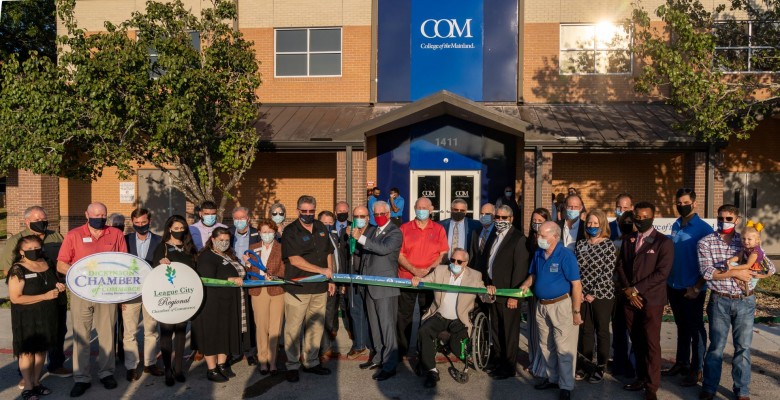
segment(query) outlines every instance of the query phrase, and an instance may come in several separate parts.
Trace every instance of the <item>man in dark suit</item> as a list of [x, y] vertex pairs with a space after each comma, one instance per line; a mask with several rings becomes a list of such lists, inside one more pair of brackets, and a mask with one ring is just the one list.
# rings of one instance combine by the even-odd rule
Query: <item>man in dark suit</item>
[[486, 203], [481, 207], [480, 214], [480, 228], [472, 234], [469, 250], [470, 267], [482, 273], [484, 281], [485, 280], [487, 271], [485, 267], [491, 246], [496, 236], [496, 232], [494, 223], [495, 207], [492, 203]]
[[570, 194], [565, 201], [565, 215], [562, 216], [562, 220], [557, 222], [562, 231], [561, 242], [565, 247], [574, 252], [576, 248], [576, 242], [586, 238], [585, 231], [585, 222], [580, 218], [584, 208], [583, 201], [579, 195], [575, 194]]
[[[380, 369], [372, 377], [378, 381], [384, 381], [395, 375], [397, 365], [399, 361], [397, 337], [397, 322], [399, 289], [395, 288], [369, 285], [366, 289], [366, 306], [374, 349], [374, 357], [366, 363], [360, 365], [360, 369]], [[356, 239], [362, 251], [361, 274], [366, 275], [388, 277], [397, 277], [399, 255], [403, 244], [403, 236], [400, 229], [390, 221], [390, 207], [385, 201], [376, 201], [373, 206], [373, 211], [376, 227], [357, 229], [352, 229], [352, 237]]]
[[[350, 331], [353, 345], [347, 355], [347, 359], [354, 359], [368, 354], [371, 359], [374, 355], [369, 353], [372, 348], [369, 324], [365, 304], [366, 295], [366, 285], [351, 284], [346, 287], [343, 309], [349, 316]], [[360, 274], [363, 254], [363, 246], [355, 242], [354, 249], [350, 243], [356, 239], [351, 237], [352, 229], [363, 229], [369, 227], [368, 209], [364, 206], [354, 207], [351, 224], [345, 231], [347, 236], [346, 240], [350, 253], [348, 268], [350, 274]]]
[[634, 223], [638, 231], [631, 234], [622, 242], [618, 271], [624, 296], [628, 300], [623, 308], [636, 357], [637, 381], [624, 386], [625, 390], [633, 391], [646, 390], [645, 395], [646, 400], [657, 400], [656, 393], [660, 385], [661, 371], [661, 358], [660, 337], [661, 323], [664, 307], [667, 302], [667, 289], [666, 282], [674, 263], [674, 246], [671, 240], [653, 228], [655, 206], [647, 201], [635, 204], [634, 211], [635, 216]]
[[[495, 227], [496, 235], [490, 247], [486, 246], [484, 251], [487, 260], [485, 272], [483, 276], [486, 286], [494, 286], [498, 289], [519, 288], [527, 277], [529, 266], [529, 254], [526, 248], [526, 239], [522, 232], [512, 225], [513, 218], [513, 211], [509, 206], [503, 205], [496, 210], [495, 220]], [[495, 344], [497, 356], [496, 366], [489, 374], [496, 379], [505, 379], [516, 375], [516, 363], [520, 330], [520, 320], [521, 316], [518, 299], [502, 297], [498, 297], [490, 307], [492, 329], [496, 337]]]
[[[321, 358], [326, 359], [334, 358], [338, 356], [338, 349], [334, 346], [339, 327], [338, 315], [338, 311], [341, 295], [340, 287], [333, 295], [327, 298], [324, 327], [320, 351]], [[347, 273], [346, 263], [347, 263], [348, 244], [339, 236], [337, 229], [335, 215], [329, 211], [323, 211], [318, 214], [318, 220], [326, 226], [330, 240], [334, 248], [333, 261], [334, 259], [333, 273]]]
[[498, 197], [495, 202], [495, 208], [499, 207], [502, 205], [506, 205], [510, 207], [513, 211], [513, 215], [516, 216], [513, 225], [516, 229], [521, 230], [523, 229], [522, 224], [522, 215], [520, 207], [521, 206], [517, 203], [523, 199], [517, 199], [517, 196], [515, 196], [513, 186], [505, 186], [503, 196]]
[[631, 195], [624, 192], [619, 194], [616, 198], [615, 216], [615, 220], [609, 223], [610, 233], [610, 240], [615, 241], [622, 235], [619, 228], [618, 221], [622, 214], [627, 211], [633, 211], [633, 199]]
[[[139, 361], [139, 351], [136, 339], [139, 320], [143, 313], [144, 347], [144, 366], [143, 371], [154, 376], [163, 376], [163, 371], [156, 366], [157, 346], [159, 334], [157, 322], [146, 311], [142, 304], [140, 297], [120, 305], [122, 318], [123, 332], [124, 363], [127, 370], [126, 378], [130, 383], [139, 379], [137, 368]], [[146, 208], [134, 209], [130, 216], [134, 232], [125, 235], [128, 252], [145, 260], [151, 265], [155, 249], [161, 242], [160, 236], [150, 232], [150, 213]]]
[[[474, 220], [465, 216], [468, 210], [468, 203], [462, 199], [455, 199], [451, 205], [451, 217], [440, 222], [446, 233], [449, 246], [449, 251], [447, 256], [451, 255], [453, 249], [458, 248], [467, 248], [471, 242], [473, 232], [481, 228], [479, 221]], [[444, 264], [450, 264], [447, 260]]]

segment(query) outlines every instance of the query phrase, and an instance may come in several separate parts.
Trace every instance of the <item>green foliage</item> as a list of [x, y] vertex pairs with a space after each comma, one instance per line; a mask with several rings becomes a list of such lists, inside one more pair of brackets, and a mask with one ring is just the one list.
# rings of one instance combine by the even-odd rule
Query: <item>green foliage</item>
[[256, 90], [261, 84], [253, 47], [230, 24], [236, 17], [235, 4], [228, 0], [215, 0], [197, 18], [178, 0], [168, 3], [148, 2], [145, 12], [134, 12], [130, 19], [118, 25], [106, 22], [104, 32], [92, 35], [80, 28], [74, 17], [75, 0], [58, 0], [58, 13], [67, 31], [58, 41], [63, 50], [57, 64], [46, 58], [34, 55], [22, 63], [16, 56], [0, 67], [0, 150], [5, 156], [0, 159], [0, 172], [12, 168], [29, 169], [36, 173], [95, 180], [106, 167], [116, 167], [122, 177], [132, 173], [136, 165], [147, 163], [163, 170], [192, 203], [218, 199], [221, 210], [253, 160], [260, 139], [253, 128], [259, 114]]
[[34, 51], [41, 56], [54, 60], [56, 56], [56, 25], [55, 0], [22, 0], [2, 3], [2, 15], [0, 15], [0, 62], [9, 59], [13, 53], [25, 61], [28, 57], [30, 52]]
[[[773, 0], [754, 2], [746, 0], [732, 0], [728, 6], [721, 5], [709, 10], [698, 0], [668, 0], [654, 12], [665, 25], [661, 30], [651, 26], [651, 15], [637, 4], [628, 23], [634, 31], [632, 50], [639, 60], [646, 61], [635, 81], [635, 90], [642, 93], [657, 93], [668, 103], [675, 107], [684, 121], [677, 127], [705, 141], [715, 142], [729, 140], [732, 136], [744, 140], [763, 118], [778, 111], [780, 88], [776, 75], [756, 72], [765, 71], [780, 71], [780, 42], [778, 34], [780, 15], [780, 2]], [[748, 20], [761, 30], [750, 36], [745, 29]], [[748, 50], [726, 50], [721, 47], [743, 46], [752, 48]], [[751, 71], [748, 73], [731, 73], [736, 71]]]

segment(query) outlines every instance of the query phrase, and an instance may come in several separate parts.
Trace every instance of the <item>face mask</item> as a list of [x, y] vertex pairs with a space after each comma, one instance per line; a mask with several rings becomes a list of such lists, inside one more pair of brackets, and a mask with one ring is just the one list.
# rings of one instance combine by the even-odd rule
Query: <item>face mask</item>
[[32, 261], [36, 261], [42, 258], [43, 254], [43, 249], [39, 248], [40, 249], [29, 250], [25, 250], [24, 253], [24, 257], [29, 260]]
[[140, 225], [133, 225], [133, 228], [135, 232], [141, 235], [144, 235], [148, 233], [149, 231], [150, 225], [148, 222], [147, 224], [139, 226]]
[[48, 227], [48, 221], [45, 220], [43, 221], [30, 222], [30, 229], [35, 232], [42, 233], [46, 233], [46, 231]]
[[230, 245], [230, 241], [228, 240], [223, 240], [221, 241], [214, 241], [214, 248], [220, 252], [224, 252], [229, 249]]
[[616, 218], [620, 218], [622, 216], [623, 212], [622, 210], [618, 209], [617, 210], [616, 208], [615, 213]]
[[182, 240], [185, 235], [185, 231], [179, 231], [177, 232], [171, 231], [171, 235], [174, 239], [178, 240]]
[[624, 223], [619, 226], [619, 228], [622, 234], [628, 234], [633, 232], [634, 224], [632, 223]]
[[505, 195], [507, 198], [511, 198], [513, 193], [514, 192], [508, 191], [507, 192], [506, 190]]
[[202, 219], [203, 223], [203, 225], [208, 226], [213, 226], [216, 222], [216, 215], [204, 215]]
[[364, 219], [360, 218], [358, 219], [354, 219], [354, 224], [357, 229], [362, 229], [366, 227], [367, 223], [368, 222]]
[[568, 221], [569, 220], [576, 220], [580, 215], [580, 210], [568, 210], [567, 208], [566, 213]]
[[531, 226], [532, 231], [537, 232], [538, 232], [542, 224], [543, 223], [532, 223]]
[[299, 217], [302, 223], [308, 225], [313, 223], [314, 219], [314, 215], [306, 215], [300, 214]]
[[333, 225], [327, 225], [326, 223], [325, 227], [327, 232], [331, 232], [335, 231], [335, 226]]
[[495, 226], [498, 232], [502, 232], [508, 229], [510, 225], [510, 222], [505, 220], [501, 220], [503, 221], [497, 221], [495, 222]]
[[635, 220], [634, 223], [635, 226], [639, 232], [643, 233], [649, 230], [653, 225], [653, 220], [651, 217], [650, 219], [640, 220]]
[[245, 220], [235, 220], [233, 223], [237, 231], [243, 231], [247, 228], [248, 224], [249, 223]]
[[493, 221], [492, 222], [493, 218], [492, 215], [488, 214], [487, 214], [480, 217], [480, 223], [484, 226], [486, 227], [490, 225]]
[[416, 217], [421, 221], [424, 221], [428, 219], [430, 215], [430, 214], [429, 210], [425, 209], [423, 210], [415, 210]]
[[689, 215], [692, 211], [692, 206], [693, 205], [690, 204], [686, 205], [677, 205], [676, 208], [677, 211], [681, 217], [685, 217]]
[[271, 218], [276, 224], [280, 224], [284, 222], [285, 220], [285, 216], [281, 215], [275, 215]]
[[377, 226], [381, 227], [385, 225], [388, 221], [389, 220], [388, 216], [384, 215], [386, 216], [375, 216], [375, 221], [377, 224]]
[[550, 246], [549, 242], [546, 239], [540, 238], [537, 239], [537, 244], [540, 249], [547, 250]]
[[466, 214], [465, 212], [453, 212], [452, 215], [452, 219], [457, 222], [459, 222], [465, 218]]
[[274, 241], [275, 239], [275, 233], [263, 233], [260, 235], [263, 242], [263, 243], [268, 244]]
[[724, 234], [730, 234], [734, 231], [736, 224], [731, 222], [724, 222], [718, 221], [717, 223], [718, 231], [719, 233]]
[[454, 263], [450, 263], [449, 268], [452, 273], [456, 275], [460, 274], [462, 270], [462, 268], [461, 266]]
[[106, 218], [88, 218], [88, 222], [90, 227], [94, 229], [101, 230], [105, 228], [106, 222]]
[[586, 227], [586, 232], [589, 236], [594, 237], [598, 235], [599, 231], [599, 227]]
[[343, 222], [347, 221], [349, 214], [347, 213], [337, 213], [336, 216], [338, 221], [343, 223]]

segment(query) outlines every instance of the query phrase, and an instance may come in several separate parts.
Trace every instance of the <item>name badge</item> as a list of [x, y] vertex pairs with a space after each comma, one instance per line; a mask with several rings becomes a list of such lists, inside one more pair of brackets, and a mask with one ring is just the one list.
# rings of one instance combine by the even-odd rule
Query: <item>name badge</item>
[[258, 234], [256, 231], [255, 233], [251, 233], [250, 236], [258, 236]]
[[304, 236], [303, 235], [302, 239], [305, 243], [306, 242], [310, 240], [310, 236]]
[[555, 273], [559, 272], [559, 264], [557, 263], [552, 263], [550, 267], [550, 272]]
[[92, 238], [90, 237], [86, 237], [82, 238], [82, 240], [84, 243], [92, 243]]
[[25, 279], [36, 278], [38, 276], [37, 273], [30, 273], [32, 274], [27, 274], [25, 275]]

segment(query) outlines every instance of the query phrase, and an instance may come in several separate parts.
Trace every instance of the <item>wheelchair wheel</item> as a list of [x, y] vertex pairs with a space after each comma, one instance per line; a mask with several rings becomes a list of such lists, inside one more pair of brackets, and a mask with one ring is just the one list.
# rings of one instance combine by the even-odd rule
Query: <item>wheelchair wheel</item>
[[472, 358], [477, 369], [484, 370], [488, 364], [490, 353], [490, 330], [488, 318], [483, 312], [478, 312], [473, 322], [473, 328], [471, 337], [472, 351]]

